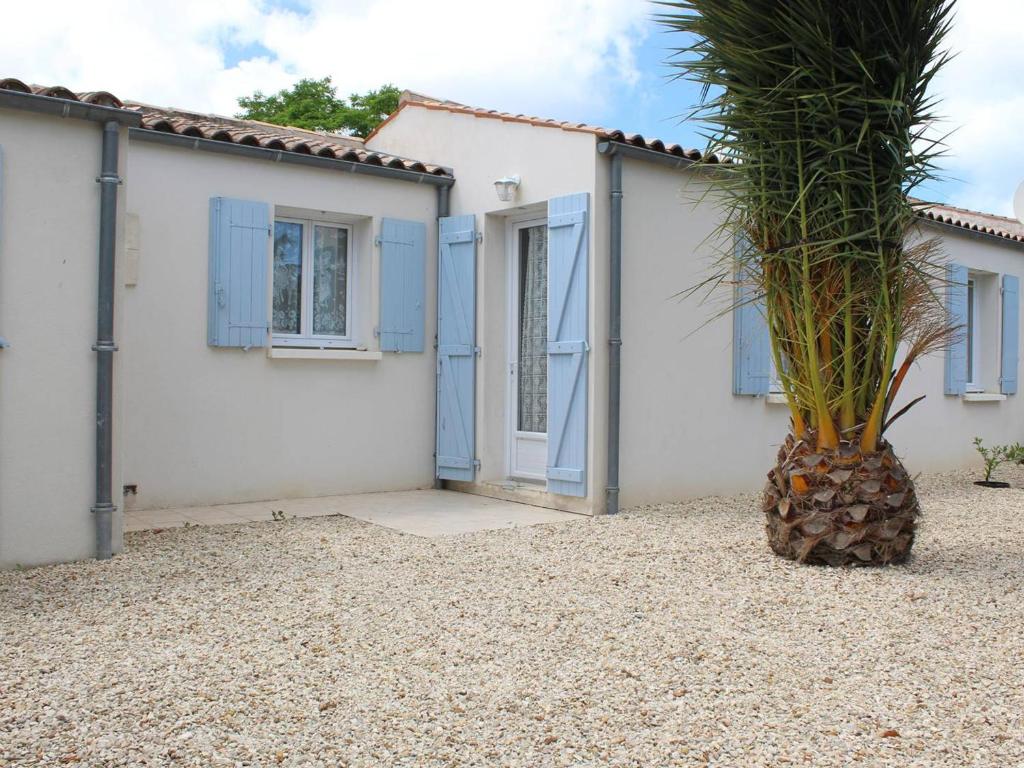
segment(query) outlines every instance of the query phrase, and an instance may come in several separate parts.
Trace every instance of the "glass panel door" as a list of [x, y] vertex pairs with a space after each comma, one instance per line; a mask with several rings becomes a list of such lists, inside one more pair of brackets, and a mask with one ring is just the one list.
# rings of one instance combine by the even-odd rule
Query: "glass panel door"
[[543, 220], [523, 222], [513, 225], [509, 241], [511, 253], [511, 300], [510, 325], [512, 389], [510, 421], [510, 475], [527, 479], [543, 480], [545, 476], [547, 445], [547, 223]]

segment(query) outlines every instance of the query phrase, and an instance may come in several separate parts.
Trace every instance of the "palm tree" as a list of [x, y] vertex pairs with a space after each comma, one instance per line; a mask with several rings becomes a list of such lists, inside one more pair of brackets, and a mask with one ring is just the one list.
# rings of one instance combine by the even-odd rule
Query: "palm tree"
[[791, 433], [783, 442], [763, 496], [769, 544], [782, 557], [822, 564], [880, 564], [904, 561], [912, 546], [919, 507], [912, 480], [884, 438], [885, 429], [910, 406], [891, 413], [897, 395], [914, 360], [947, 344], [951, 331], [940, 299], [942, 276], [932, 242], [912, 235], [915, 214], [911, 191], [933, 175], [939, 143], [928, 140], [934, 104], [927, 87], [948, 56], [940, 47], [951, 22], [952, 0], [685, 0], [667, 3], [660, 22], [687, 36], [670, 63], [703, 86], [702, 105], [694, 112], [709, 125], [709, 150], [730, 161], [718, 174], [726, 203], [726, 230], [750, 244], [702, 286], [714, 285], [741, 273], [754, 283], [765, 310], [775, 365], [791, 411]]

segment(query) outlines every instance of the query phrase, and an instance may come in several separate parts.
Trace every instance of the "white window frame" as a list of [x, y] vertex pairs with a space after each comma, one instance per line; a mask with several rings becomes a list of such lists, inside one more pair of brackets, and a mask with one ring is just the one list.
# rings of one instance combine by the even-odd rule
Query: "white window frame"
[[969, 275], [967, 283], [967, 296], [968, 312], [966, 333], [968, 373], [964, 391], [976, 393], [984, 391], [984, 384], [978, 382], [980, 370], [980, 346], [981, 348], [979, 294], [976, 276]]
[[506, 428], [507, 440], [506, 473], [509, 478], [537, 482], [546, 482], [546, 474], [526, 471], [516, 465], [518, 440], [545, 445], [545, 453], [549, 434], [519, 431], [519, 397], [518, 386], [519, 364], [519, 330], [518, 325], [520, 258], [519, 244], [521, 231], [534, 226], [548, 226], [548, 218], [545, 209], [537, 209], [529, 212], [510, 217], [506, 221], [506, 251], [508, 255], [507, 276], [508, 283], [507, 306], [507, 318], [508, 382], [506, 404]]
[[[309, 219], [275, 215], [274, 224], [278, 222], [303, 225], [301, 281], [300, 334], [281, 333], [273, 330], [273, 244], [271, 250], [271, 281], [270, 312], [272, 336], [272, 345], [276, 347], [294, 347], [319, 349], [340, 348], [353, 348], [357, 346], [353, 331], [355, 320], [354, 287], [356, 283], [356, 258], [353, 229], [351, 225], [320, 219]], [[305, 333], [301, 331], [312, 331], [313, 274], [313, 247], [314, 229], [317, 225], [346, 231], [346, 332], [345, 336]]]

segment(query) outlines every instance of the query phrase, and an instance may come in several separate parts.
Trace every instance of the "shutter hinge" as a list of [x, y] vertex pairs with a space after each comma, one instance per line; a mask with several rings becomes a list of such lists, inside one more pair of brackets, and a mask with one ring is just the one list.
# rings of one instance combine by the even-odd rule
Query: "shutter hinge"
[[380, 331], [380, 327], [376, 325], [373, 329], [373, 333], [374, 337], [378, 337], [379, 338], [381, 333]]
[[473, 346], [473, 351], [476, 357], [481, 357], [482, 355], [482, 348], [479, 346]]
[[380, 247], [382, 243], [381, 237], [377, 235], [374, 239], [374, 244], [376, 247]]
[[473, 466], [474, 470], [479, 471], [481, 467], [481, 461], [478, 459], [474, 459], [472, 463], [473, 463]]
[[477, 232], [475, 236], [475, 239], [478, 244], [482, 244], [483, 242], [483, 233], [481, 232]]

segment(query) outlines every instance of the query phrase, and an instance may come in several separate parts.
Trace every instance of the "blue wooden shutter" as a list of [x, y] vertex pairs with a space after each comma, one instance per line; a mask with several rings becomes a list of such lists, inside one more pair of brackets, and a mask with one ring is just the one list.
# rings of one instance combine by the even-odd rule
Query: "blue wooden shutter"
[[211, 198], [210, 203], [208, 324], [208, 344], [212, 346], [249, 348], [266, 346], [268, 334], [268, 295], [267, 286], [270, 236], [270, 207], [267, 203], [225, 198]]
[[380, 297], [381, 305], [380, 328], [381, 351], [406, 352], [422, 352], [424, 347], [425, 259], [426, 228], [423, 223], [390, 219], [383, 219], [380, 237], [381, 254], [380, 258], [381, 270]]
[[1013, 394], [1017, 393], [1018, 379], [1020, 318], [1019, 304], [1020, 300], [1019, 277], [1011, 275], [1003, 275], [1002, 282], [1001, 343], [1001, 360], [1000, 391], [1004, 394]]
[[576, 496], [586, 496], [588, 343], [588, 259], [589, 196], [586, 192], [552, 199], [548, 202], [548, 375], [547, 420], [548, 427], [547, 488], [552, 493]]
[[476, 326], [476, 237], [474, 216], [467, 215], [439, 218], [437, 397], [437, 437], [436, 472], [439, 479], [473, 481], [475, 473], [475, 408]]
[[946, 351], [945, 360], [945, 375], [944, 390], [946, 395], [963, 395], [966, 389], [967, 369], [967, 289], [968, 275], [966, 266], [956, 264], [947, 264], [946, 306], [951, 324], [957, 328]]
[[769, 331], [764, 311], [764, 300], [757, 283], [756, 276], [751, 270], [751, 264], [740, 259], [751, 245], [745, 236], [737, 236], [734, 246], [736, 258], [733, 321], [733, 395], [762, 396], [768, 394], [770, 385], [771, 356]]

